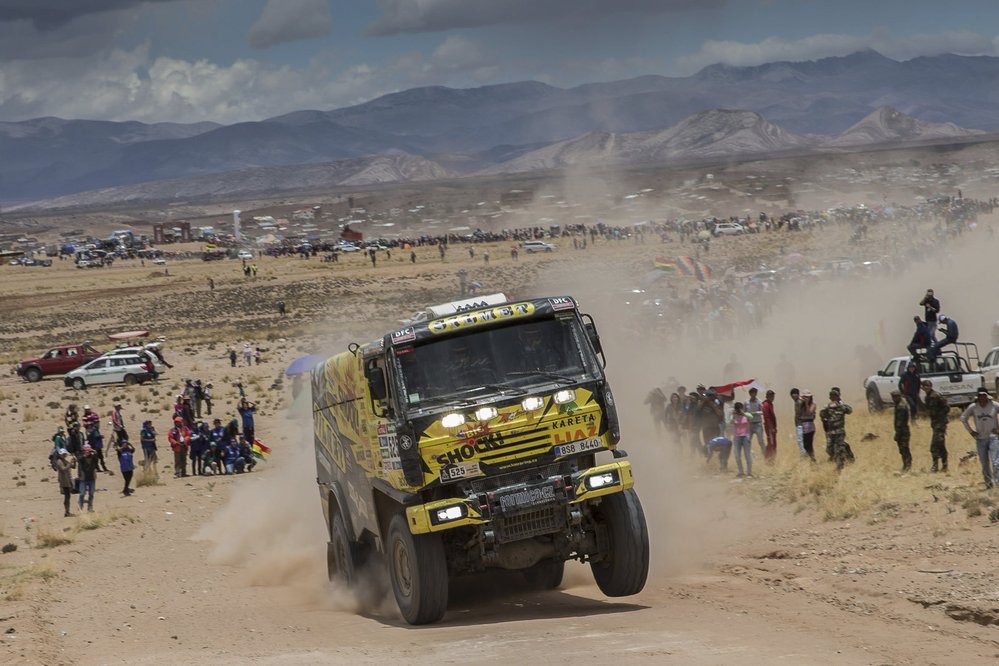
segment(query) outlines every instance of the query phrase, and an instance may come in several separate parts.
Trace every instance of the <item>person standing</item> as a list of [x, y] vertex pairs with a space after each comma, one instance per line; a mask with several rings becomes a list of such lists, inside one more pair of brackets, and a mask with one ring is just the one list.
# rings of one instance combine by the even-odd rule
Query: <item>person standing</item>
[[235, 368], [237, 363], [237, 353], [234, 347], [230, 346], [228, 350], [228, 357], [230, 361], [231, 367]]
[[103, 436], [96, 423], [90, 430], [87, 435], [87, 444], [94, 450], [98, 465], [98, 469], [103, 472], [108, 472], [104, 456], [104, 443]]
[[245, 364], [248, 366], [252, 365], [253, 349], [250, 342], [245, 342], [243, 348], [243, 355]]
[[763, 404], [758, 398], [758, 390], [755, 386], [748, 390], [749, 395], [749, 399], [745, 404], [745, 411], [750, 419], [750, 445], [755, 434], [761, 450], [761, 454], [766, 455], [766, 443], [764, 439]]
[[86, 501], [89, 512], [93, 512], [93, 503], [98, 465], [97, 457], [93, 448], [87, 443], [83, 448], [78, 464], [79, 470], [79, 508], [81, 512]]
[[813, 445], [815, 430], [816, 405], [814, 403], [811, 391], [806, 390], [801, 392], [799, 403], [799, 410], [798, 419], [801, 423], [802, 441], [803, 449], [806, 455], [815, 463], [815, 457]]
[[134, 472], [134, 448], [127, 439], [123, 440], [119, 439], [115, 446], [115, 451], [117, 455], [121, 472], [124, 480], [124, 485], [122, 493], [126, 497], [131, 495], [133, 491], [129, 488]]
[[55, 462], [59, 455], [59, 451], [66, 448], [66, 441], [65, 428], [62, 426], [58, 426], [56, 433], [52, 436], [53, 447], [52, 452], [50, 455], [50, 462], [55, 470]]
[[193, 397], [195, 413], [195, 418], [201, 419], [202, 404], [204, 400], [204, 390], [201, 379], [196, 379], [193, 384]]
[[190, 442], [191, 434], [190, 430], [181, 417], [174, 417], [175, 426], [168, 432], [168, 439], [174, 454], [174, 478], [188, 477], [186, 463]]
[[820, 415], [824, 425], [829, 444], [828, 445], [832, 459], [836, 464], [837, 470], [842, 470], [850, 456], [845, 438], [845, 416], [852, 413], [852, 407], [846, 403], [842, 401], [839, 389], [834, 388], [829, 391], [829, 402]]
[[77, 405], [73, 403], [68, 406], [68, 407], [65, 413], [64, 418], [64, 423], [66, 428], [69, 428], [72, 423], [80, 420], [80, 417]]
[[[737, 466], [739, 478], [745, 477], [752, 478], [752, 458], [750, 445], [751, 419], [746, 413], [743, 403], [735, 402], [732, 417], [732, 425], [734, 440], [735, 459]], [[746, 465], [744, 474], [742, 460], [744, 455]]]
[[213, 386], [210, 382], [205, 385], [203, 392], [203, 398], [205, 403], [206, 411], [206, 416], [212, 416], [212, 410]]
[[947, 419], [949, 411], [948, 401], [934, 389], [931, 380], [925, 379], [921, 383], [925, 394], [924, 403], [929, 417], [932, 432], [930, 450], [932, 461], [931, 472], [935, 473], [939, 470], [944, 472], [948, 472], [948, 453], [946, 447], [946, 439]]
[[156, 431], [152, 424], [151, 420], [147, 420], [142, 423], [142, 428], [140, 432], [140, 443], [143, 453], [143, 459], [142, 464], [147, 473], [152, 465], [153, 476], [158, 476], [157, 463], [158, 462], [156, 440]]
[[255, 404], [243, 398], [240, 402], [238, 409], [242, 422], [243, 436], [252, 444], [255, 438], [254, 419], [254, 415], [256, 407]]
[[661, 433], [662, 429], [666, 421], [666, 410], [667, 398], [661, 388], [655, 386], [647, 395], [643, 403], [649, 405], [650, 414], [654, 423], [657, 438]]
[[918, 304], [924, 308], [924, 319], [926, 324], [929, 340], [931, 344], [935, 341], [935, 335], [936, 327], [941, 306], [940, 301], [935, 297], [933, 289], [927, 289], [923, 298]]
[[94, 412], [89, 405], [84, 405], [84, 412], [81, 419], [83, 432], [89, 432], [94, 425], [99, 425], [100, 421], [100, 417], [98, 413]]
[[905, 371], [898, 381], [898, 388], [902, 395], [908, 403], [911, 418], [914, 422], [917, 414], [921, 381], [916, 363], [909, 363]]
[[[975, 438], [977, 452], [986, 489], [991, 489], [995, 483], [995, 471], [993, 461], [999, 451], [999, 423], [997, 423], [997, 413], [999, 413], [999, 404], [992, 400], [985, 388], [979, 388], [976, 400], [967, 407], [962, 414], [961, 421], [969, 433]], [[969, 424], [970, 419], [974, 420], [975, 426]]]
[[774, 405], [775, 392], [767, 389], [762, 406], [762, 412], [763, 428], [766, 439], [766, 447], [764, 453], [765, 460], [772, 464], [775, 459], [777, 440], [777, 422]]
[[120, 403], [114, 403], [111, 415], [112, 428], [118, 441], [127, 440], [129, 439], [127, 432], [125, 428], [124, 419], [122, 412], [122, 408]]
[[795, 435], [799, 450], [800, 457], [806, 457], [807, 453], [804, 447], [804, 443], [803, 428], [801, 418], [801, 405], [802, 405], [799, 388], [792, 388], [789, 393], [790, 397], [793, 402], [795, 431]]
[[54, 461], [54, 467], [57, 472], [61, 492], [63, 496], [64, 508], [64, 517], [71, 517], [74, 515], [70, 511], [70, 504], [73, 485], [72, 471], [77, 465], [77, 460], [64, 448], [57, 450], [57, 456]]
[[911, 419], [908, 399], [903, 399], [902, 391], [894, 390], [890, 394], [894, 405], [894, 438], [902, 459], [902, 474], [911, 470], [910, 433], [910, 428], [909, 424]]

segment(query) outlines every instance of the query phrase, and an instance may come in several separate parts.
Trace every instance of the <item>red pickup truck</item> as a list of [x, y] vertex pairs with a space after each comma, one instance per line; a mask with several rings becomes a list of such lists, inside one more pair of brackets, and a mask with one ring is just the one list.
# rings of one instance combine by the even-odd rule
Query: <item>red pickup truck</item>
[[17, 374], [30, 382], [36, 382], [49, 375], [62, 375], [88, 362], [103, 355], [87, 343], [82, 344], [53, 347], [40, 357], [19, 362], [14, 369]]

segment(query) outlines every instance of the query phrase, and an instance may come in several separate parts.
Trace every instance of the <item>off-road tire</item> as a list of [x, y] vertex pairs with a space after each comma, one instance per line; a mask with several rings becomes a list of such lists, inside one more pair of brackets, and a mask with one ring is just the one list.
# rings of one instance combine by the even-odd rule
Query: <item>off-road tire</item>
[[32, 383], [40, 381], [43, 377], [42, 373], [40, 369], [35, 367], [32, 367], [25, 370], [24, 376], [27, 381]]
[[522, 571], [523, 577], [530, 588], [538, 590], [552, 590], [558, 588], [563, 581], [565, 561], [543, 560], [530, 567]]
[[884, 410], [884, 404], [877, 390], [875, 389], [868, 389], [866, 396], [868, 409], [870, 413], [878, 413]]
[[647, 581], [650, 555], [648, 531], [643, 510], [635, 489], [630, 489], [603, 497], [599, 506], [594, 509], [597, 518], [606, 530], [609, 544], [607, 553], [600, 559], [591, 562], [591, 570], [599, 588], [607, 597], [620, 597], [633, 595], [641, 591]]
[[72, 387], [77, 390], [84, 390], [86, 387], [86, 383], [81, 376], [73, 379], [72, 383]]
[[438, 621], [446, 612], [448, 593], [448, 575], [443, 544], [439, 535], [429, 534], [414, 535], [410, 532], [404, 512], [393, 516], [389, 527], [386, 552], [388, 567], [394, 595], [404, 619], [411, 625], [429, 624]]
[[360, 545], [350, 540], [342, 515], [338, 510], [333, 517], [331, 524], [331, 537], [328, 543], [327, 558], [328, 577], [331, 582], [341, 582], [351, 589], [357, 582], [358, 571], [363, 562]]

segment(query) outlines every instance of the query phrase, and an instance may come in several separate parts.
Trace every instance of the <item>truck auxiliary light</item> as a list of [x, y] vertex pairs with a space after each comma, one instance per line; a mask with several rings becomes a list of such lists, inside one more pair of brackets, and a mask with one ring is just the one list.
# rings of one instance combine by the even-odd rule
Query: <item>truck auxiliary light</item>
[[576, 396], [574, 389], [563, 389], [555, 393], [553, 399], [556, 404], [566, 404], [574, 401]]
[[441, 421], [442, 426], [446, 428], [454, 428], [460, 426], [465, 423], [465, 418], [463, 414], [456, 413], [452, 413], [444, 416]]
[[586, 478], [586, 483], [589, 489], [593, 490], [612, 485], [617, 485], [619, 482], [618, 475], [614, 472], [604, 472], [606, 473], [596, 474]]
[[496, 417], [498, 413], [497, 409], [493, 407], [482, 407], [475, 411], [475, 415], [478, 421], [486, 421]]
[[444, 509], [439, 509], [436, 514], [438, 523], [440, 523], [457, 520], [463, 517], [463, 509], [461, 505], [454, 505], [456, 506], [451, 506]]
[[544, 406], [544, 400], [539, 397], [528, 397], [523, 400], [521, 404], [525, 411], [534, 411], [540, 409]]

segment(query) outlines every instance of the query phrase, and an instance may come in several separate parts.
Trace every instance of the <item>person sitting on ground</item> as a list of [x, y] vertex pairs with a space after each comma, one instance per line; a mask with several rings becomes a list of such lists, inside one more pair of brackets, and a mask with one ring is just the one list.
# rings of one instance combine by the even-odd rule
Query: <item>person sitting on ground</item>
[[238, 446], [235, 442], [230, 440], [224, 446], [222, 450], [222, 457], [225, 473], [228, 475], [234, 474], [236, 470], [236, 463], [239, 457], [239, 451]]
[[209, 442], [208, 449], [204, 452], [202, 458], [204, 473], [207, 475], [219, 475], [221, 472], [221, 467], [219, 461], [219, 447], [216, 441], [213, 440]]
[[237, 471], [241, 471], [251, 472], [257, 463], [256, 459], [253, 454], [252, 445], [244, 438], [240, 436], [239, 443], [239, 458], [237, 461]]

